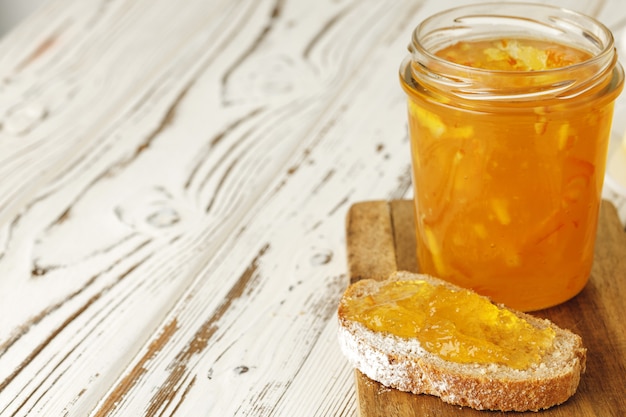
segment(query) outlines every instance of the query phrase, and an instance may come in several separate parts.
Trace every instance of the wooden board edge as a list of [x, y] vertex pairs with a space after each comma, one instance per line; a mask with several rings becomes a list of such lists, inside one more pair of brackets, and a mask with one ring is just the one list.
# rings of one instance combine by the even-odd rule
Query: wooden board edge
[[353, 204], [347, 213], [346, 231], [348, 266], [351, 283], [365, 278], [380, 280], [386, 279], [391, 273], [397, 270], [395, 251], [395, 243], [389, 203], [385, 201], [371, 201]]

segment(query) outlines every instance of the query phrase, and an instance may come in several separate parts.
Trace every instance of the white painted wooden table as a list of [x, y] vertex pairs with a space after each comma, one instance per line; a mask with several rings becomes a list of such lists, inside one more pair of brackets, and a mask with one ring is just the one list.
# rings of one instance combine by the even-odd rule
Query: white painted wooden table
[[[347, 284], [344, 229], [345, 212], [352, 203], [365, 200], [411, 198], [404, 98], [396, 76], [413, 28], [425, 16], [461, 2], [437, 0], [320, 0], [57, 0], [50, 3], [0, 41], [0, 416], [356, 416], [353, 373], [336, 345], [334, 314], [337, 302]], [[595, 15], [614, 30], [622, 55], [626, 55], [626, 11], [621, 1], [566, 1], [560, 3]], [[626, 129], [626, 106], [620, 97], [614, 128], [617, 137]]]

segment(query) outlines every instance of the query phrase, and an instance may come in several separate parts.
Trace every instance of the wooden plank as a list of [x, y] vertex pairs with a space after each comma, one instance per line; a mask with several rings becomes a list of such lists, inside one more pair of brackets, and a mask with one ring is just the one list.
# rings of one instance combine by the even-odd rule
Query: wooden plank
[[357, 206], [352, 206], [348, 214], [346, 236], [350, 245], [359, 246], [358, 249], [348, 253], [348, 266], [352, 283], [366, 277], [379, 280], [385, 279], [390, 272], [398, 269], [396, 258], [394, 240], [394, 230], [390, 214], [390, 206], [385, 202], [374, 201], [376, 202], [365, 202]]
[[[296, 403], [300, 408], [283, 415], [300, 415], [319, 405], [322, 394], [348, 413], [355, 401], [346, 395], [351, 370], [336, 375], [342, 364], [329, 323], [345, 283], [343, 227], [346, 208], [353, 199], [402, 191], [396, 182], [408, 170], [404, 97], [395, 76], [413, 11], [420, 2], [316, 2], [296, 1], [187, 2], [184, 8], [171, 0], [114, 2], [67, 0], [76, 6], [43, 10], [60, 29], [56, 37], [37, 27], [38, 41], [25, 36], [20, 51], [40, 50], [46, 53], [6, 59], [3, 74], [12, 72], [8, 61], [23, 61], [22, 82], [5, 85], [0, 104], [8, 106], [22, 97], [44, 102], [45, 116], [27, 129], [8, 131], [6, 118], [1, 119], [0, 159], [0, 272], [0, 415], [154, 415], [264, 415]], [[387, 92], [381, 109], [371, 104], [381, 89]], [[309, 381], [336, 380], [339, 390]], [[323, 360], [313, 361], [320, 346], [329, 346]], [[307, 398], [293, 393], [296, 386], [306, 386]]]
[[[583, 376], [577, 393], [565, 404], [543, 411], [542, 415], [554, 417], [578, 416], [589, 417], [617, 416], [626, 409], [626, 398], [624, 394], [624, 376], [626, 372], [626, 327], [623, 319], [626, 315], [626, 307], [622, 299], [626, 289], [626, 237], [614, 206], [604, 200], [601, 208], [594, 264], [589, 283], [577, 297], [559, 306], [534, 313], [539, 316], [551, 319], [559, 325], [568, 328], [581, 335], [588, 350], [587, 372]], [[447, 404], [432, 396], [411, 394], [387, 388], [356, 371], [355, 376], [360, 417], [389, 416], [407, 417], [412, 416], [484, 416], [484, 412]], [[385, 226], [374, 225], [375, 229], [391, 227], [395, 230], [413, 230], [414, 220], [411, 201], [406, 201], [358, 203], [352, 206], [349, 214], [357, 219], [365, 219], [369, 217], [365, 212], [387, 209], [390, 213]], [[415, 253], [415, 240], [407, 234], [395, 234], [394, 251], [401, 254]], [[364, 240], [347, 239], [348, 256], [358, 259], [354, 252], [372, 243], [372, 236], [363, 233], [357, 236]], [[354, 219], [349, 218], [349, 223], [363, 231], [368, 229], [366, 225], [354, 225]], [[535, 416], [537, 413], [515, 413], [520, 416]], [[390, 248], [379, 248], [383, 252], [388, 252]], [[416, 271], [413, 266], [409, 265], [409, 270]], [[506, 414], [497, 412], [489, 415]]]

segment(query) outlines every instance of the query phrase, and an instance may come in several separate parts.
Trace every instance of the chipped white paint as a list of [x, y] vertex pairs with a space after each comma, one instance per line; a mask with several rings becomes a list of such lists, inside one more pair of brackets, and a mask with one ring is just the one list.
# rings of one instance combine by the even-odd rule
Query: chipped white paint
[[[420, 0], [411, 1], [199, 0], [56, 0], [45, 6], [0, 42], [0, 416], [152, 416], [156, 415], [251, 416], [352, 416], [356, 414], [352, 373], [335, 340], [334, 308], [346, 282], [344, 223], [346, 209], [355, 201], [410, 197], [409, 159], [403, 94], [395, 76], [413, 26], [426, 15], [460, 2]], [[583, 0], [566, 4], [597, 15], [621, 36], [626, 18], [618, 0], [588, 4]], [[619, 116], [615, 129], [626, 128]], [[621, 99], [616, 111], [626, 112]]]

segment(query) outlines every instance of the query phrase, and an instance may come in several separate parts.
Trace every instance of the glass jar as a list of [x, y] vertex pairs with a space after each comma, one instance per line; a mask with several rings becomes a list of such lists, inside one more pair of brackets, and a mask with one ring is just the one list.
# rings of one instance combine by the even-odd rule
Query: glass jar
[[408, 96], [408, 113], [416, 213], [417, 253], [420, 271], [477, 291], [511, 307], [526, 311], [542, 309], [566, 301], [582, 290], [590, 276], [614, 101], [623, 88], [624, 72], [618, 61], [611, 32], [598, 21], [576, 12], [545, 5], [517, 3], [492, 3], [460, 7], [439, 13], [423, 21], [413, 32], [410, 54], [400, 68], [401, 84]]

